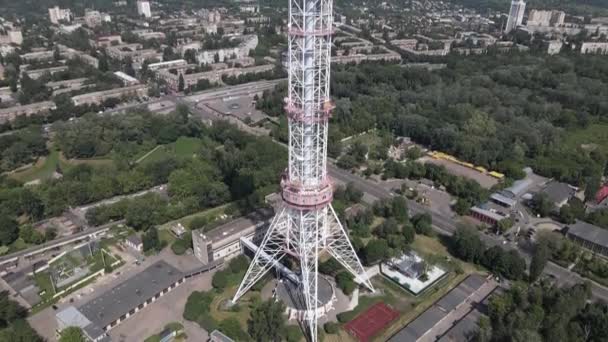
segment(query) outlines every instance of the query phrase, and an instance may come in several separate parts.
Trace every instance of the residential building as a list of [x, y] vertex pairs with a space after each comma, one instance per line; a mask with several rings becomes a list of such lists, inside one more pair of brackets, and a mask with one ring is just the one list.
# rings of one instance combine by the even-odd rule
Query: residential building
[[148, 88], [144, 85], [134, 85], [136, 86], [125, 87], [90, 93], [79, 95], [72, 97], [72, 101], [74, 105], [93, 104], [100, 104], [104, 101], [111, 98], [116, 98], [121, 99], [127, 97], [143, 97], [147, 95]]
[[512, 0], [509, 14], [506, 26], [504, 32], [509, 33], [510, 32], [522, 24], [523, 19], [526, 5], [525, 1], [521, 0]]
[[89, 339], [94, 342], [109, 341], [107, 332], [116, 326], [180, 285], [184, 283], [186, 275], [166, 262], [161, 260], [151, 265], [144, 270], [105, 292], [78, 307], [70, 306], [56, 314], [56, 318], [59, 331], [71, 326], [80, 327]]
[[[249, 56], [250, 51], [254, 50], [258, 44], [258, 39], [257, 35], [247, 35], [245, 36], [235, 37], [235, 39], [241, 39], [240, 43], [235, 48], [227, 48], [212, 50], [207, 50], [199, 51], [197, 57], [198, 63], [210, 64], [224, 61], [230, 59], [236, 59]], [[215, 60], [219, 58], [219, 61]]]
[[101, 25], [102, 21], [102, 16], [100, 12], [95, 10], [88, 10], [88, 8], [85, 12], [85, 22], [88, 27], [93, 28], [98, 26]]
[[116, 71], [118, 72], [114, 72], [114, 75], [120, 79], [125, 87], [132, 86], [136, 85], [140, 83], [139, 80], [121, 71]]
[[581, 54], [608, 54], [608, 42], [583, 42], [580, 50]]
[[152, 16], [150, 2], [148, 1], [142, 0], [138, 0], [137, 3], [137, 11], [138, 15], [143, 16], [146, 18], [150, 18]]
[[227, 223], [209, 231], [204, 231], [203, 229], [192, 231], [193, 248], [195, 256], [205, 265], [221, 259], [225, 261], [230, 259], [242, 253], [241, 237], [247, 238], [257, 242], [263, 238], [274, 212], [272, 209], [262, 209], [246, 216], [237, 219]]
[[125, 244], [131, 248], [139, 252], [143, 252], [143, 243], [141, 239], [137, 234], [135, 234], [128, 236], [125, 240]]
[[545, 43], [545, 44], [547, 47], [547, 54], [552, 55], [560, 53], [561, 50], [564, 44], [563, 43], [561, 40], [552, 40]]
[[43, 75], [47, 74], [51, 74], [51, 75], [56, 73], [61, 72], [68, 70], [68, 66], [59, 66], [55, 67], [45, 68], [41, 69], [27, 70], [25, 72], [30, 78], [35, 79], [39, 78]]
[[148, 70], [152, 71], [156, 71], [162, 69], [167, 69], [181, 67], [188, 65], [187, 61], [183, 59], [179, 59], [175, 60], [169, 61], [164, 62], [152, 63], [148, 65]]
[[120, 35], [112, 35], [110, 36], [105, 36], [99, 37], [93, 42], [91, 42], [91, 45], [94, 45], [98, 47], [106, 47], [114, 45], [119, 45], [124, 44]]
[[149, 30], [137, 30], [133, 31], [133, 33], [143, 40], [148, 40], [155, 39], [160, 40], [165, 39], [165, 33], [161, 32], [156, 32]]
[[211, 83], [216, 83], [220, 82], [223, 76], [238, 76], [244, 74], [252, 74], [266, 72], [274, 70], [274, 65], [262, 65], [258, 66], [241, 68], [227, 68], [197, 73], [186, 74], [187, 68], [171, 69], [161, 69], [156, 73], [156, 77], [165, 81], [170, 88], [175, 91], [179, 90], [179, 81], [180, 75], [184, 78], [184, 89], [194, 86], [201, 80], [207, 80]]
[[21, 45], [23, 42], [23, 37], [21, 29], [16, 27], [11, 23], [5, 23], [2, 25], [0, 25], [0, 45], [6, 45], [10, 44]]
[[531, 10], [528, 16], [527, 26], [554, 26], [552, 27], [561, 26], [564, 24], [565, 16], [565, 12], [553, 10], [554, 11], [535, 10]]
[[33, 104], [15, 106], [7, 108], [0, 109], [0, 123], [2, 123], [10, 121], [21, 115], [30, 116], [36, 114], [41, 114], [46, 113], [56, 108], [54, 101], [42, 101], [44, 102], [31, 103]]
[[69, 22], [72, 20], [72, 14], [70, 9], [62, 9], [57, 6], [48, 9], [50, 22], [54, 24], [59, 24], [60, 21]]
[[578, 220], [573, 224], [568, 226], [566, 230], [566, 236], [583, 247], [588, 249], [595, 253], [608, 257], [608, 230], [579, 220]]

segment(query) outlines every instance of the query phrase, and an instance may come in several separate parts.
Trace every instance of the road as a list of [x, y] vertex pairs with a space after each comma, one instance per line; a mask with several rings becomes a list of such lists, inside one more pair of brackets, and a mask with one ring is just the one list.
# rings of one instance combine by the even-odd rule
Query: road
[[[328, 172], [333, 178], [346, 183], [352, 182], [358, 189], [376, 199], [389, 198], [395, 195], [390, 192], [378, 184], [353, 174], [348, 171], [339, 168], [328, 163]], [[453, 220], [433, 211], [427, 207], [421, 205], [414, 201], [408, 201], [408, 208], [411, 215], [427, 212], [432, 215], [433, 227], [438, 233], [450, 236], [454, 233], [457, 228]], [[554, 277], [560, 286], [569, 286], [578, 283], [582, 283], [589, 280], [550, 261], [544, 269], [544, 274]], [[487, 246], [493, 246], [497, 245], [506, 248], [516, 249], [517, 247], [510, 244], [504, 245], [499, 237], [484, 234], [480, 234], [481, 238]], [[602, 286], [594, 282], [591, 282], [591, 290], [594, 297], [608, 302], [608, 288]], [[524, 251], [517, 249], [521, 254], [526, 260], [528, 264], [532, 257]]]

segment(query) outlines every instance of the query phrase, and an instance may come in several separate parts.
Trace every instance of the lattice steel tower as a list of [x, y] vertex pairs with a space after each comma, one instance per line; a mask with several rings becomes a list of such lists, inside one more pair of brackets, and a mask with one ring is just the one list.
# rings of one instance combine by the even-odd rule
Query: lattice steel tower
[[299, 276], [300, 286], [307, 308], [305, 318], [307, 333], [312, 341], [317, 340], [317, 284], [318, 258], [321, 253], [327, 252], [353, 274], [356, 280], [374, 290], [332, 206], [333, 190], [327, 171], [328, 119], [334, 107], [329, 97], [330, 85], [331, 44], [333, 17], [333, 0], [289, 0], [288, 53], [289, 62], [288, 95], [284, 101], [289, 124], [289, 163], [281, 182], [284, 205], [273, 219], [233, 300], [237, 300], [248, 290], [270, 269], [288, 255], [299, 261], [301, 270]]

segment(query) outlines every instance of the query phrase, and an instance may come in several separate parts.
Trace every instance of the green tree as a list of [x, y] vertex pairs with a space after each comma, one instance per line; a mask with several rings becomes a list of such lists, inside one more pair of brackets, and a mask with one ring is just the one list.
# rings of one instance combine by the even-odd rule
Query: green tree
[[185, 81], [183, 76], [184, 75], [180, 73], [178, 81], [178, 91], [183, 92], [185, 88]]
[[452, 248], [455, 255], [463, 260], [478, 263], [482, 258], [485, 247], [479, 236], [479, 234], [474, 228], [467, 225], [460, 225], [452, 237]]
[[86, 342], [87, 340], [84, 336], [82, 331], [81, 328], [77, 327], [69, 327], [61, 331], [60, 335], [59, 342]]
[[432, 216], [428, 213], [420, 213], [415, 215], [412, 219], [413, 225], [414, 223], [415, 230], [417, 234], [428, 235], [432, 234]]
[[280, 341], [285, 337], [286, 331], [286, 318], [284, 315], [284, 307], [281, 301], [268, 300], [259, 304], [252, 312], [247, 324], [248, 324], [248, 332], [253, 339], [258, 342], [276, 342]]
[[529, 272], [529, 276], [530, 282], [536, 281], [542, 273], [549, 259], [550, 255], [550, 250], [547, 241], [543, 240], [536, 245], [535, 249], [530, 265]]
[[19, 236], [19, 230], [17, 222], [11, 218], [6, 215], [0, 214], [0, 245], [8, 245], [15, 241]]

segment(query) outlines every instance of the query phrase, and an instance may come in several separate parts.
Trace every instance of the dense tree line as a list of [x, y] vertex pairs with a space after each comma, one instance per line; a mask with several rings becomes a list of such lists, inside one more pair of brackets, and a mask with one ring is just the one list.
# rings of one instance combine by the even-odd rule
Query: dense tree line
[[188, 112], [186, 108], [181, 107], [175, 112], [168, 115], [160, 115], [142, 111], [135, 111], [119, 116], [88, 114], [77, 120], [57, 123], [54, 128], [57, 133], [55, 139], [56, 144], [67, 158], [87, 158], [105, 156], [112, 152], [129, 157], [140, 152], [142, 146], [146, 146], [150, 149], [158, 144], [167, 144], [175, 141], [181, 136], [199, 136], [202, 129], [200, 123], [192, 119], [188, 119]]
[[214, 144], [200, 152], [202, 157], [182, 161], [164, 160], [158, 162], [169, 167], [165, 176], [160, 178], [168, 184], [169, 199], [165, 199], [157, 195], [149, 195], [130, 200], [125, 200], [109, 205], [104, 205], [90, 210], [87, 216], [91, 224], [98, 225], [124, 218], [131, 227], [145, 230], [152, 226], [182, 217], [195, 212], [232, 201], [237, 201], [240, 206], [246, 210], [262, 205], [264, 196], [275, 190], [279, 176], [284, 168], [284, 158], [278, 158], [286, 151], [268, 139], [245, 136], [234, 127], [218, 123], [211, 128], [208, 137], [216, 143], [224, 144], [222, 149], [216, 149]]
[[499, 246], [488, 248], [481, 239], [478, 232], [474, 228], [467, 226], [460, 226], [452, 237], [450, 246], [452, 254], [465, 261], [482, 265], [492, 271], [493, 273], [498, 274], [508, 279], [515, 280], [525, 279], [526, 265], [525, 261], [516, 250], [511, 250], [507, 251]]
[[281, 66], [277, 66], [272, 70], [262, 72], [241, 74], [237, 76], [222, 76], [222, 81], [229, 85], [235, 85], [252, 82], [263, 80], [270, 80], [282, 78], [286, 77], [287, 75], [283, 68]]
[[[430, 148], [443, 151], [475, 164], [504, 172], [512, 178], [519, 178], [523, 165], [531, 165], [537, 173], [573, 184], [583, 186], [604, 175], [606, 163], [605, 151], [566, 143], [569, 137], [593, 124], [608, 122], [608, 60], [600, 56], [558, 55], [553, 56], [512, 53], [462, 57], [453, 55], [447, 58], [448, 67], [437, 72], [419, 68], [403, 68], [398, 65], [382, 64], [338, 65], [333, 68], [331, 91], [337, 105], [329, 127], [335, 127], [329, 136], [337, 140], [375, 127], [399, 136], [407, 136]], [[277, 132], [276, 137], [285, 137], [284, 133]], [[595, 143], [590, 136], [588, 143]]]
[[35, 161], [38, 157], [48, 154], [45, 136], [44, 138], [41, 126], [31, 126], [17, 131], [11, 134], [0, 135], [0, 172], [12, 170], [24, 165]]
[[0, 341], [23, 342], [43, 342], [42, 338], [32, 329], [26, 319], [28, 311], [15, 301], [11, 300], [7, 291], [1, 291], [0, 296]]
[[513, 342], [544, 341], [599, 342], [608, 340], [608, 308], [604, 302], [589, 303], [591, 292], [588, 284], [580, 284], [567, 288], [560, 288], [545, 284], [530, 286], [519, 283], [513, 286], [502, 294], [496, 295], [490, 299], [488, 316], [483, 316], [479, 323], [479, 330], [475, 335], [472, 341], [500, 341]]

